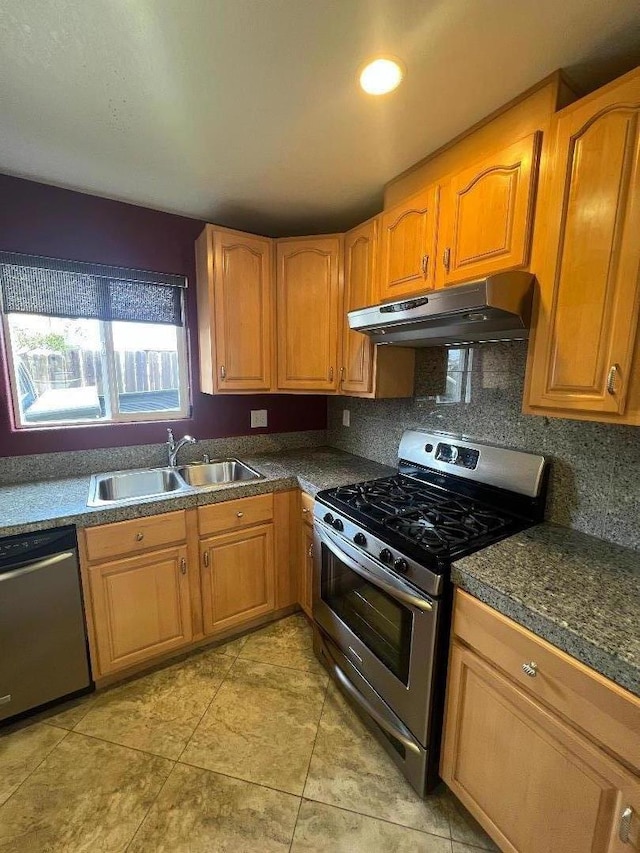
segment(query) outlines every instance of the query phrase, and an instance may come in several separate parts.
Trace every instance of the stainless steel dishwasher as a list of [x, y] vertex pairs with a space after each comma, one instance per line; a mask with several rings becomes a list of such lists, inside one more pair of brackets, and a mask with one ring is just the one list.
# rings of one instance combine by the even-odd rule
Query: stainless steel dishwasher
[[63, 698], [88, 692], [92, 686], [87, 649], [86, 631], [80, 585], [76, 532], [72, 527], [16, 535], [0, 539], [0, 721]]

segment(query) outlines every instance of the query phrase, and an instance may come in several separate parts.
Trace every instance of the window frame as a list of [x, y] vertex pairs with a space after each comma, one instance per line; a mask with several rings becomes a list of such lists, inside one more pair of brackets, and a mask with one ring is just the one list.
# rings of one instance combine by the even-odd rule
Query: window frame
[[107, 392], [105, 396], [105, 410], [110, 416], [98, 419], [54, 420], [37, 423], [27, 423], [23, 421], [19, 398], [19, 385], [16, 370], [8, 314], [0, 310], [2, 325], [2, 335], [8, 370], [8, 377], [12, 407], [13, 427], [21, 432], [93, 426], [98, 427], [130, 423], [146, 423], [169, 421], [188, 420], [191, 416], [191, 397], [188, 336], [184, 293], [181, 292], [183, 324], [175, 327], [177, 348], [179, 389], [181, 405], [179, 409], [175, 409], [152, 412], [142, 412], [122, 413], [118, 411], [118, 395], [113, 338], [112, 321], [98, 320], [103, 349], [104, 368], [106, 368]]

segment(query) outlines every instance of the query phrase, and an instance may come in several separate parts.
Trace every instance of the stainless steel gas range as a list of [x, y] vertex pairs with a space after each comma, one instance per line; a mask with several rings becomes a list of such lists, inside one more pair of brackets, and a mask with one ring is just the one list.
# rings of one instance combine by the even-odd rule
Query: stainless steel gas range
[[445, 433], [409, 430], [401, 438], [398, 475], [319, 492], [314, 505], [314, 571], [313, 592], [314, 644], [317, 654], [419, 794], [425, 795], [437, 782], [452, 595], [450, 568], [453, 561], [542, 520], [546, 493], [547, 465], [543, 456], [507, 449]]

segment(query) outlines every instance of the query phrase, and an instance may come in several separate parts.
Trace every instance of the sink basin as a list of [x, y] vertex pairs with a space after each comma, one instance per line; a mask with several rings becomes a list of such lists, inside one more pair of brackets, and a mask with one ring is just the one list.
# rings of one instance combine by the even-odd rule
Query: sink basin
[[162, 495], [186, 490], [186, 486], [175, 470], [167, 468], [145, 469], [115, 472], [105, 474], [93, 475], [91, 479], [89, 506], [96, 506], [115, 503], [122, 503], [142, 498]]
[[194, 463], [179, 468], [179, 473], [186, 483], [193, 487], [203, 487], [241, 481], [248, 481], [262, 479], [262, 475], [237, 459], [226, 459], [210, 462]]

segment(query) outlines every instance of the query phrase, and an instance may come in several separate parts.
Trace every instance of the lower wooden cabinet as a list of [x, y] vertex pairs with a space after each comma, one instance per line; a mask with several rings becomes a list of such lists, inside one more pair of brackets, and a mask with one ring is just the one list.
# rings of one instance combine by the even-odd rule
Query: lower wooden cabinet
[[[622, 762], [633, 758], [632, 739], [618, 760], [594, 741], [599, 726], [609, 715], [611, 731], [615, 730], [617, 718], [634, 729], [632, 721], [640, 722], [634, 697], [630, 695], [627, 709], [618, 710], [621, 691], [612, 689], [610, 698], [594, 690], [593, 733], [579, 729], [559, 711], [538, 700], [538, 695], [547, 695], [551, 704], [568, 710], [563, 684], [550, 691], [554, 681], [553, 666], [547, 674], [545, 657], [536, 662], [539, 670], [535, 678], [523, 678], [533, 683], [529, 691], [500, 668], [509, 658], [501, 652], [507, 622], [514, 627], [512, 638], [529, 633], [495, 613], [495, 632], [489, 630], [487, 608], [475, 601], [476, 607], [463, 605], [461, 625], [463, 636], [477, 629], [473, 614], [478, 615], [478, 648], [485, 653], [493, 646], [496, 650], [495, 659], [487, 659], [458, 638], [454, 608], [454, 634], [449, 667], [445, 729], [441, 765], [441, 777], [504, 851], [515, 853], [617, 853], [640, 849], [640, 778]], [[565, 683], [576, 686], [586, 668], [576, 662], [577, 677], [567, 670]], [[558, 651], [560, 667], [570, 659]]]
[[89, 588], [100, 675], [107, 675], [189, 644], [192, 638], [189, 588], [187, 574], [187, 547], [177, 547], [92, 566], [88, 571]]
[[312, 599], [314, 543], [313, 538], [313, 510], [314, 498], [303, 491], [300, 496], [300, 520], [298, 532], [299, 545], [298, 550], [299, 570], [298, 579], [298, 602], [308, 617], [312, 619]]
[[203, 623], [205, 634], [213, 634], [251, 620], [274, 610], [275, 601], [274, 550], [273, 524], [271, 523], [208, 538], [201, 542]]

